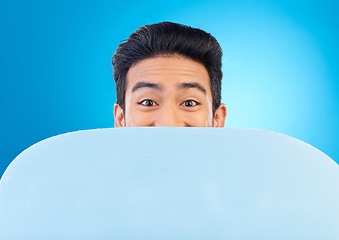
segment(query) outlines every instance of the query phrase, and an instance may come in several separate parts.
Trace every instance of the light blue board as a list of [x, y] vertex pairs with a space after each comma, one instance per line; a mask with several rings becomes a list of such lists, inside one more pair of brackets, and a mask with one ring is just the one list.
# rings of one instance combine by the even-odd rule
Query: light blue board
[[339, 240], [339, 167], [333, 160], [315, 148], [297, 139], [273, 132], [255, 129], [225, 128], [122, 128], [89, 130], [69, 133], [47, 139], [32, 146], [19, 155], [9, 166], [0, 182], [0, 240], [72, 239], [163, 240], [171, 239], [200, 240], [230, 239], [263, 240], [281, 239]]

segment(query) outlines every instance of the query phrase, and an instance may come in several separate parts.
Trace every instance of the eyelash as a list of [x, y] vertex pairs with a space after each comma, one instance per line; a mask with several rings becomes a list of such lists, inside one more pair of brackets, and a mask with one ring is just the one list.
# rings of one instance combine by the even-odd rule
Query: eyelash
[[[158, 104], [154, 101], [150, 99], [145, 99], [139, 102], [137, 103], [141, 105], [142, 105], [146, 107], [151, 107], [158, 106]], [[196, 101], [191, 99], [192, 100], [187, 100], [182, 103], [181, 105], [185, 105], [183, 104], [190, 101], [193, 102], [193, 106], [185, 106], [188, 107], [194, 107], [198, 105], [200, 105], [200, 103]], [[146, 101], [148, 101], [152, 102], [152, 105], [151, 106], [142, 104]]]

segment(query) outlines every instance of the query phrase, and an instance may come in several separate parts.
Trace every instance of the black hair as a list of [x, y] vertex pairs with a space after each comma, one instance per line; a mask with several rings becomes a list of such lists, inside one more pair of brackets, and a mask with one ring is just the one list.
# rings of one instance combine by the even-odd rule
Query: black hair
[[169, 22], [161, 22], [142, 26], [130, 35], [128, 39], [120, 43], [112, 59], [112, 63], [114, 71], [113, 76], [116, 83], [116, 88], [117, 102], [122, 109], [125, 110], [125, 102], [126, 80], [127, 72], [133, 65], [142, 60], [147, 58], [159, 56], [166, 56], [177, 55], [189, 58], [203, 64], [208, 72], [210, 79], [210, 84], [213, 101], [213, 115], [219, 107], [221, 103], [221, 82], [223, 74], [221, 69], [222, 65], [222, 50], [216, 39], [210, 34], [200, 29], [190, 27], [185, 25]]

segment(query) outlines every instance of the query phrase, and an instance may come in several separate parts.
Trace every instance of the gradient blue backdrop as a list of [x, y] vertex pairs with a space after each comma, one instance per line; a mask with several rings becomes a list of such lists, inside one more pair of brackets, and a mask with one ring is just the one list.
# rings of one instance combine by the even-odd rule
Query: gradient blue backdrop
[[224, 75], [222, 95], [228, 111], [225, 127], [242, 127], [266, 129], [286, 134], [302, 140], [314, 146], [339, 162], [339, 96], [339, 47], [339, 26], [338, 3], [334, 1], [179, 1], [64, 1], [1, 1], [0, 8], [1, 36], [0, 40], [1, 70], [0, 100], [1, 104], [1, 123], [0, 176], [11, 161], [21, 152], [35, 143], [52, 136], [68, 132], [87, 129], [114, 127], [113, 106], [115, 99], [114, 83], [112, 76], [111, 58], [119, 42], [124, 39], [139, 26], [161, 21], [173, 21], [201, 28], [213, 34], [219, 41], [224, 51], [223, 66]]

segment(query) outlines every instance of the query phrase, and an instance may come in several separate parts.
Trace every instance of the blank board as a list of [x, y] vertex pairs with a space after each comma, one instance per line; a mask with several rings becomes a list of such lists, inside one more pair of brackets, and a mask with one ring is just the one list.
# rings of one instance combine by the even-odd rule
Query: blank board
[[20, 154], [10, 165], [0, 181], [0, 239], [24, 240], [53, 239], [101, 239], [135, 240], [220, 239], [268, 240], [277, 239], [339, 240], [339, 167], [335, 162], [319, 150], [297, 139], [278, 133], [255, 129], [227, 128], [121, 128], [79, 131], [56, 136], [37, 143]]

